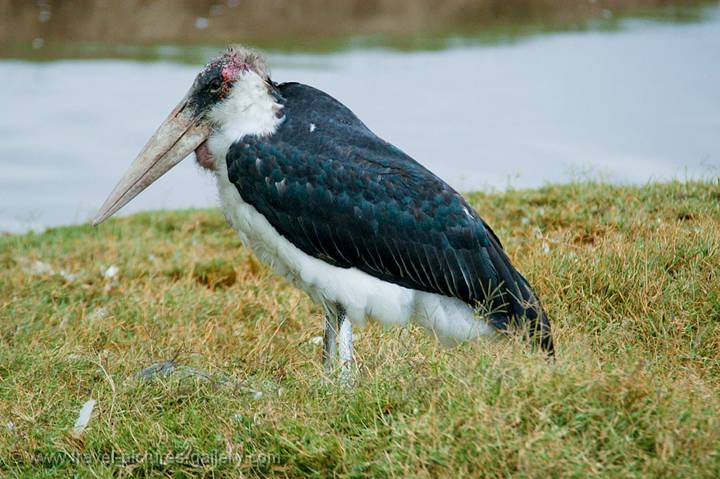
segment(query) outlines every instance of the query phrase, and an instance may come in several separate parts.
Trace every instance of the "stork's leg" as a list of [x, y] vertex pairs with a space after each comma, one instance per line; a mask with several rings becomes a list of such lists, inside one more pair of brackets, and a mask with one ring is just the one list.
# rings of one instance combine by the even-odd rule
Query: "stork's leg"
[[334, 311], [331, 311], [326, 308], [325, 315], [325, 320], [323, 340], [323, 363], [326, 371], [330, 371], [335, 368], [337, 353], [337, 335], [338, 331], [337, 316]]
[[342, 377], [344, 381], [348, 381], [350, 377], [353, 361], [352, 324], [348, 319], [344, 308], [340, 304], [325, 308], [325, 324], [323, 340], [323, 361], [326, 371], [333, 371], [339, 364], [342, 371]]
[[351, 379], [353, 364], [353, 347], [352, 324], [347, 318], [343, 309], [343, 312], [339, 319], [340, 326], [338, 336], [338, 346], [341, 371], [341, 378], [344, 383], [349, 384]]

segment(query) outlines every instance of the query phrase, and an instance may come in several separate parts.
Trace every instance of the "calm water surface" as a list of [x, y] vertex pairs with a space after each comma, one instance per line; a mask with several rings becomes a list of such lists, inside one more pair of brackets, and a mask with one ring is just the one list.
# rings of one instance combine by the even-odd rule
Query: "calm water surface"
[[[299, 81], [318, 87], [343, 101], [371, 128], [461, 190], [530, 187], [588, 176], [633, 183], [676, 178], [717, 176], [720, 172], [720, 14], [702, 23], [673, 25], [631, 21], [623, 31], [553, 34], [511, 44], [410, 53], [365, 50], [328, 55], [270, 55], [275, 81]], [[40, 63], [0, 60], [0, 101], [6, 114], [0, 116], [0, 230], [15, 231], [88, 221], [157, 125], [186, 91], [200, 67], [168, 63], [93, 60]], [[150, 209], [216, 205], [213, 181], [189, 158], [135, 199], [122, 213]]]

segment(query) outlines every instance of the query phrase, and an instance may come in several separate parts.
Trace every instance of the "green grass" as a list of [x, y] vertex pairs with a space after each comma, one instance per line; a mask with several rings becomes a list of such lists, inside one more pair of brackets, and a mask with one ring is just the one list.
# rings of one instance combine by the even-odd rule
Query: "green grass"
[[[116, 219], [101, 227], [77, 226], [58, 228], [42, 233], [0, 238], [0, 476], [169, 476], [406, 477], [471, 476], [492, 477], [718, 477], [720, 473], [720, 183], [711, 181], [624, 187], [582, 183], [524, 191], [470, 195], [471, 201], [500, 235], [514, 261], [536, 287], [553, 321], [559, 357], [552, 365], [517, 341], [478, 342], [446, 350], [418, 330], [386, 330], [374, 325], [360, 331], [356, 343], [359, 366], [356, 389], [348, 390], [322, 372], [319, 347], [311, 339], [321, 334], [321, 313], [305, 296], [272, 275], [244, 249], [217, 211], [154, 212]], [[176, 357], [181, 364], [212, 372], [225, 381], [176, 376], [148, 382], [132, 378], [135, 373], [155, 362]], [[88, 427], [81, 435], [71, 432], [79, 410], [89, 397], [98, 400]], [[110, 279], [103, 274], [112, 264], [120, 271]]]

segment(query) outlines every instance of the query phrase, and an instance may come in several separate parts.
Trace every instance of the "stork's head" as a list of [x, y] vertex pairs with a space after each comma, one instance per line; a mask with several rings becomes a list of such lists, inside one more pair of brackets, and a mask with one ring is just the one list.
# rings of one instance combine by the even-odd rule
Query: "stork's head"
[[212, 162], [206, 145], [208, 138], [228, 116], [234, 115], [236, 120], [242, 121], [243, 112], [253, 105], [242, 105], [254, 98], [246, 94], [247, 90], [270, 88], [266, 65], [261, 56], [253, 51], [242, 48], [230, 48], [227, 52], [209, 62], [198, 75], [188, 92], [148, 141], [128, 170], [110, 194], [93, 221], [95, 226], [112, 215], [152, 183], [194, 151], [201, 166], [212, 168]]

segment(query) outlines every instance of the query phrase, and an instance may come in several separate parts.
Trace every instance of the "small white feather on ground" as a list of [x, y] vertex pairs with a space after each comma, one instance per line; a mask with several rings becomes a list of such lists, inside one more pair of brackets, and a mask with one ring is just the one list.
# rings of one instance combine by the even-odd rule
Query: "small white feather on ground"
[[80, 434], [84, 431], [88, 424], [90, 420], [92, 412], [96, 404], [96, 400], [90, 399], [84, 403], [80, 411], [77, 419], [74, 426], [73, 430], [76, 434]]
[[119, 268], [115, 265], [111, 265], [104, 271], [103, 276], [107, 279], [112, 279], [118, 274], [119, 270]]

